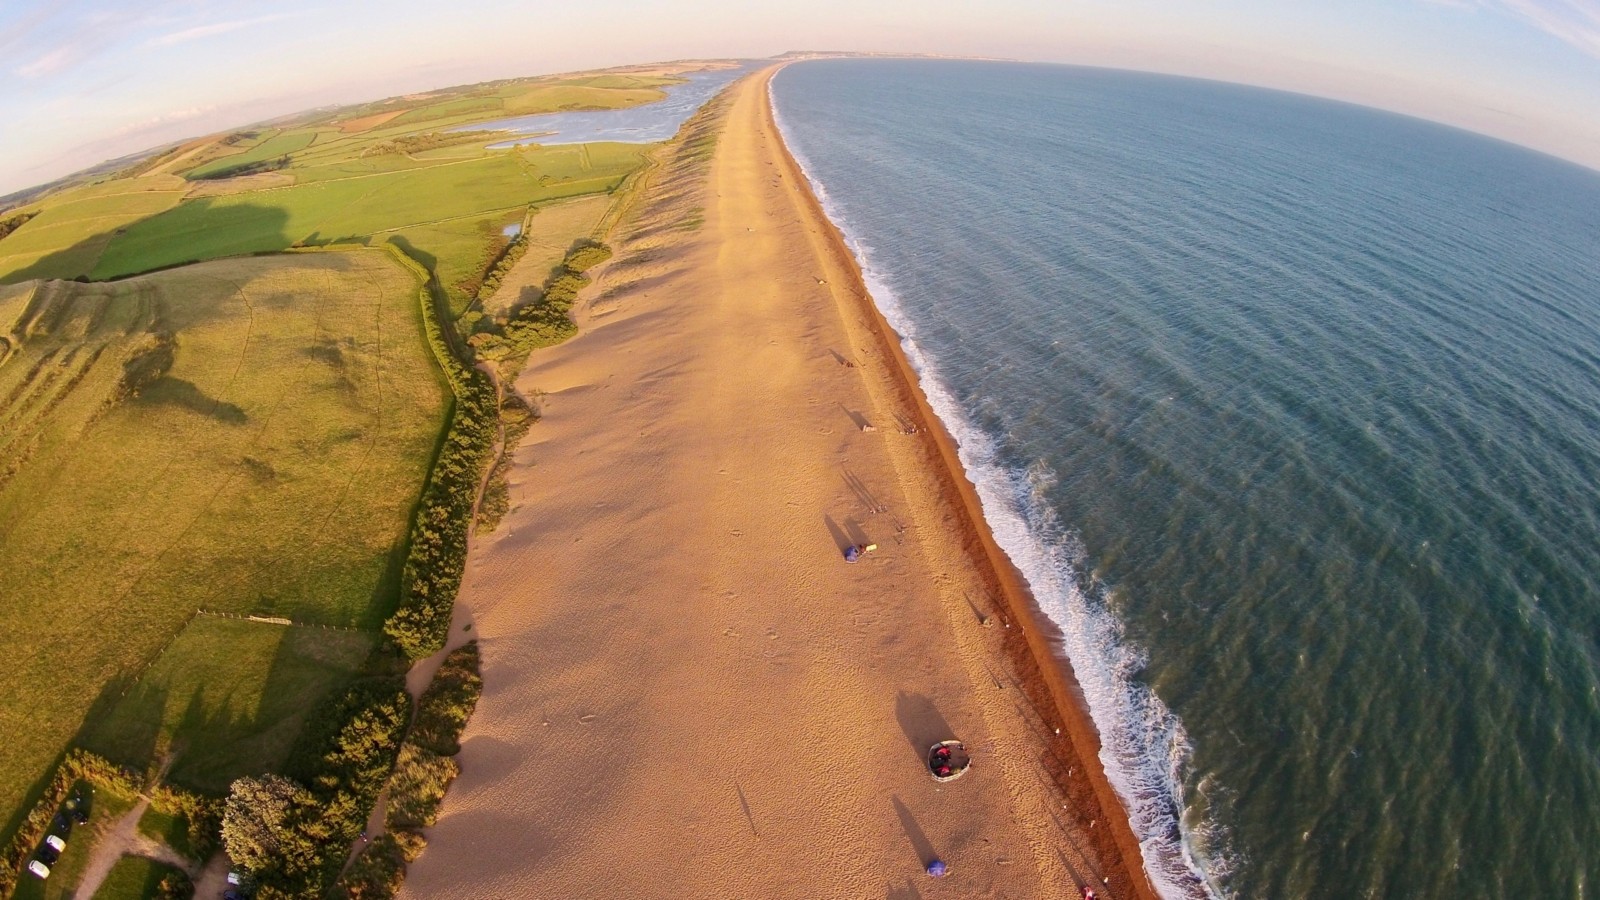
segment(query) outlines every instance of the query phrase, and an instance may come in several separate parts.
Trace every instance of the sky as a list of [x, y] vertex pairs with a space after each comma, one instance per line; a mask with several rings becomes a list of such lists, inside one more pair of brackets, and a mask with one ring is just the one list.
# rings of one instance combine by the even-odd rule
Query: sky
[[1292, 90], [1415, 115], [1501, 138], [1600, 169], [1600, 0], [993, 0], [792, 0], [688, 2], [677, 0], [320, 0], [0, 0], [0, 196], [122, 155], [330, 103], [354, 102], [475, 81], [683, 58], [766, 56], [792, 50], [860, 50], [990, 56], [1167, 72]]

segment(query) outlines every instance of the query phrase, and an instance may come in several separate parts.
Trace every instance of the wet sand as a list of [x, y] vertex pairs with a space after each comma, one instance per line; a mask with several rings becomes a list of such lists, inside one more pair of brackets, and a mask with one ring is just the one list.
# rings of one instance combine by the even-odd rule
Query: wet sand
[[[1100, 896], [1149, 896], [1119, 808], [1103, 814], [1109, 791], [1094, 759], [1093, 738], [1028, 611], [1027, 598], [975, 515], [969, 485], [952, 473], [949, 443], [927, 412], [850, 259], [783, 149], [766, 103], [768, 71], [730, 88], [721, 135], [708, 165], [671, 148], [613, 239], [620, 252], [588, 294], [578, 338], [535, 355], [517, 383], [545, 412], [516, 455], [511, 511], [498, 533], [476, 540], [460, 602], [484, 651], [485, 693], [464, 739], [463, 772], [406, 883], [406, 897], [1060, 897], [1109, 878]], [[921, 762], [930, 743], [960, 737], [976, 755], [974, 770], [956, 783], [935, 784]], [[842, 547], [867, 540], [879, 546], [856, 565], [844, 562]], [[949, 864], [949, 876], [932, 880], [922, 869], [935, 855]]]

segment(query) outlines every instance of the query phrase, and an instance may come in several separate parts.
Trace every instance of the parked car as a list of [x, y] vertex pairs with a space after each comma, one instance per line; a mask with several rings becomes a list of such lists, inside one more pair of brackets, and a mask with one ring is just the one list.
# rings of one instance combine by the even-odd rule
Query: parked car
[[30, 873], [41, 879], [48, 878], [51, 870], [49, 866], [36, 859], [30, 862], [27, 868]]

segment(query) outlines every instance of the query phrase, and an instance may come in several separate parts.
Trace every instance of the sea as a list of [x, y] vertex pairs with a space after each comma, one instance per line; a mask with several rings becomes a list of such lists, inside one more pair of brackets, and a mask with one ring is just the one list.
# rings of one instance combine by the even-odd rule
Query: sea
[[1142, 842], [1146, 869], [1164, 898], [1590, 898], [1600, 886], [1600, 173], [1495, 140], [1416, 119], [1310, 97], [1199, 80], [1068, 66], [956, 61], [835, 59], [791, 64], [771, 85], [783, 135], [864, 268], [875, 301], [900, 333], [932, 404], [956, 439], [991, 526], [1055, 623], [1105, 745], [1101, 756]]

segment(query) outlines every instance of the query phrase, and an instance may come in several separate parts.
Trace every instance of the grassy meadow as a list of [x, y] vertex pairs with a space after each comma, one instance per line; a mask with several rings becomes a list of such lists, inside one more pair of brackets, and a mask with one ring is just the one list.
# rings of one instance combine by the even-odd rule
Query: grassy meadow
[[193, 619], [128, 690], [88, 724], [79, 744], [115, 762], [143, 771], [158, 759], [168, 761], [167, 782], [209, 794], [222, 794], [237, 777], [275, 771], [285, 762], [311, 710], [324, 698], [358, 674], [377, 642], [373, 633], [311, 626], [295, 626], [202, 614]]
[[[11, 602], [0, 610], [0, 727], [0, 810], [15, 811], [69, 741], [84, 736], [86, 715], [100, 722], [198, 608], [376, 630], [394, 603], [401, 545], [446, 412], [445, 392], [423, 338], [414, 275], [377, 252], [321, 252], [216, 261], [108, 284], [47, 283], [32, 291], [18, 319], [0, 328], [17, 347], [0, 367], [0, 566]], [[242, 693], [220, 709], [250, 702]]]
[[145, 900], [156, 895], [156, 891], [163, 878], [177, 871], [174, 867], [140, 856], [126, 855], [118, 860], [91, 900]]

